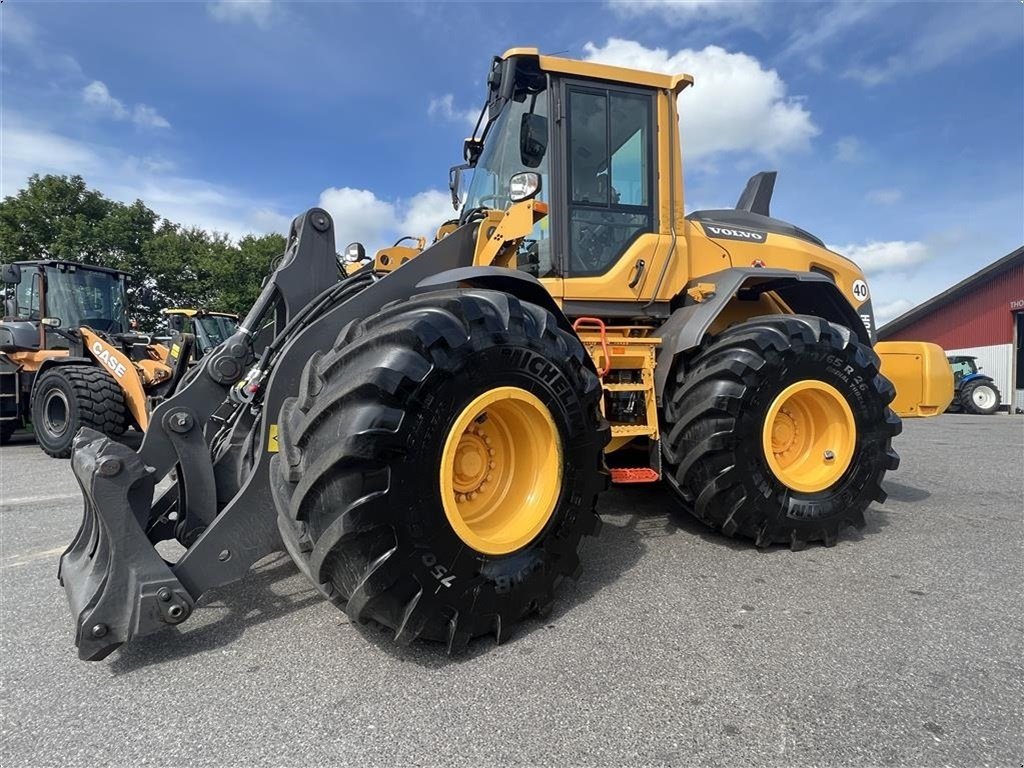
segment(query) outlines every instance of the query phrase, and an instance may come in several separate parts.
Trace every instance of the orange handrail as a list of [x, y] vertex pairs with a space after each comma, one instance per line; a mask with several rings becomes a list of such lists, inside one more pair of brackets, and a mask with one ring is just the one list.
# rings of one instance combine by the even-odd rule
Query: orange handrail
[[602, 378], [607, 374], [611, 367], [611, 362], [606, 335], [606, 326], [602, 320], [594, 317], [580, 317], [575, 320], [573, 324], [573, 330], [578, 333], [582, 327], [593, 326], [599, 330], [600, 334], [600, 342], [604, 358], [605, 366], [597, 369], [598, 378]]

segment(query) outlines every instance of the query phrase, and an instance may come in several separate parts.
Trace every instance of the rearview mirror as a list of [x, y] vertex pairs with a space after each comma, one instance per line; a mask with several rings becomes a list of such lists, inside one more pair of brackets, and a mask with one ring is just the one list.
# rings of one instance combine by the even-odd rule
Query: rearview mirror
[[4, 264], [0, 270], [0, 280], [3, 284], [14, 285], [19, 284], [21, 280], [21, 269], [19, 265], [15, 264]]
[[469, 163], [451, 167], [449, 173], [449, 186], [453, 208], [457, 211], [460, 209], [462, 201], [461, 187], [462, 185], [462, 172], [472, 167]]
[[45, 326], [55, 328], [59, 328], [62, 324], [61, 319], [56, 317], [45, 317], [40, 320], [41, 324]]
[[528, 168], [536, 168], [540, 166], [546, 152], [548, 137], [548, 121], [546, 117], [532, 113], [522, 114], [520, 134], [520, 151], [522, 164]]

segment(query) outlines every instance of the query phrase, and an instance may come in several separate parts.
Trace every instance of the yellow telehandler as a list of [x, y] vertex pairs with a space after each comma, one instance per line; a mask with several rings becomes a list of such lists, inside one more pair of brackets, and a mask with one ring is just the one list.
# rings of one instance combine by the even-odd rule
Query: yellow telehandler
[[[757, 546], [833, 544], [845, 526], [862, 526], [867, 505], [884, 501], [881, 478], [899, 464], [891, 443], [902, 424], [890, 409], [895, 388], [879, 371], [869, 290], [861, 270], [806, 231], [769, 214], [774, 173], [752, 177], [735, 208], [685, 214], [676, 99], [694, 80], [553, 57], [522, 47], [495, 58], [487, 78], [487, 102], [450, 180], [459, 217], [440, 227], [431, 246], [380, 251], [374, 264], [338, 277], [333, 221], [317, 207], [293, 220], [284, 257], [235, 333], [202, 360], [173, 396], [158, 406], [137, 453], [86, 429], [77, 438], [71, 463], [87, 500], [81, 529], [61, 559], [59, 575], [68, 596], [80, 657], [99, 660], [128, 640], [186, 620], [203, 592], [243, 577], [254, 561], [283, 548], [316, 587], [357, 622], [372, 620], [392, 630], [397, 641], [437, 640], [454, 652], [480, 634], [504, 640], [523, 617], [549, 606], [560, 579], [578, 573], [581, 537], [598, 531], [597, 499], [608, 483], [664, 482], [684, 508], [724, 535], [750, 538]], [[172, 563], [153, 547], [169, 539], [186, 548]], [[175, 482], [157, 495], [154, 489], [173, 469]], [[473, 181], [462, 191], [462, 173], [470, 168]], [[921, 344], [922, 357], [942, 353]]]

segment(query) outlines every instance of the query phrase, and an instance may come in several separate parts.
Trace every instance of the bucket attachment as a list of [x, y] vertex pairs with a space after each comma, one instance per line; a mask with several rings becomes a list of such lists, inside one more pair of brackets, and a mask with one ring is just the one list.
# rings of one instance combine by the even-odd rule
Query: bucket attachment
[[58, 575], [66, 594], [75, 624], [75, 642], [82, 660], [100, 660], [132, 637], [149, 634], [179, 623], [189, 616], [194, 606], [193, 600], [149, 541], [141, 522], [148, 519], [154, 491], [153, 471], [142, 462], [137, 453], [91, 429], [82, 429], [74, 443], [72, 467], [85, 499], [83, 519], [77, 535], [61, 557]]

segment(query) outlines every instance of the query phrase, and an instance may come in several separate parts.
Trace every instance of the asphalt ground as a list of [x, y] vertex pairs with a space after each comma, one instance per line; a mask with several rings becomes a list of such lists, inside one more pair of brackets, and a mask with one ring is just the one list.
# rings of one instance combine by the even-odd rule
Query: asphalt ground
[[714, 535], [695, 522], [670, 513], [674, 502], [660, 489], [611, 490], [602, 500], [603, 534], [586, 544], [582, 579], [563, 586], [552, 614], [527, 623], [502, 647], [481, 639], [455, 659], [429, 643], [398, 649], [380, 630], [356, 626], [313, 591], [283, 554], [264, 562], [245, 580], [206, 597], [202, 609], [181, 627], [135, 641], [99, 664], [77, 660], [64, 595], [55, 578], [59, 554], [78, 528], [81, 506], [70, 468], [28, 442], [0, 449], [0, 662], [2, 666], [0, 763], [5, 766], [198, 765], [662, 765], [1022, 765], [1024, 745], [1024, 418], [949, 416], [907, 423], [897, 443], [903, 466], [885, 484], [890, 500], [869, 510], [865, 531], [846, 534], [834, 548], [761, 550]]

